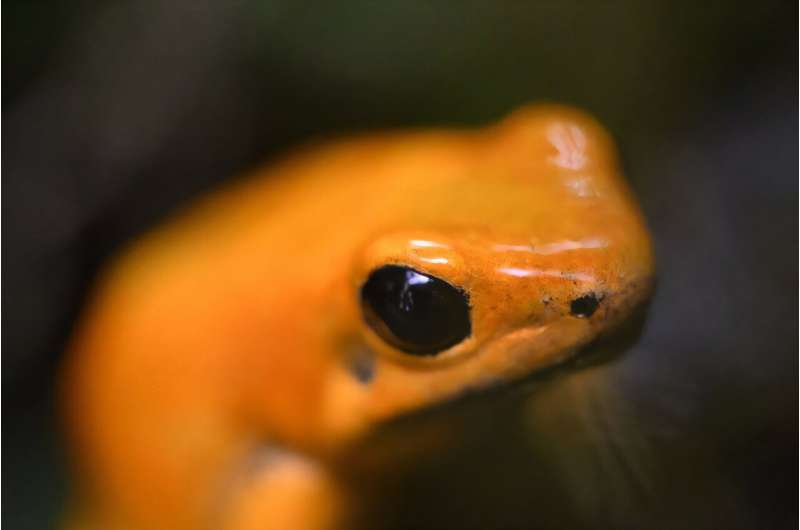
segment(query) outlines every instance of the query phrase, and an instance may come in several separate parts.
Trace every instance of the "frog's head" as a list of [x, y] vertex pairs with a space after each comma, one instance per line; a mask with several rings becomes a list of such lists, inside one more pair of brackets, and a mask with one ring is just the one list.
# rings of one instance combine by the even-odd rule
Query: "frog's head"
[[400, 221], [378, 230], [363, 246], [353, 263], [340, 312], [351, 316], [352, 328], [342, 337], [343, 368], [329, 386], [327, 418], [345, 433], [406, 411], [429, 406], [469, 391], [517, 379], [574, 357], [583, 347], [621, 326], [649, 296], [654, 276], [650, 241], [640, 213], [618, 171], [611, 140], [594, 121], [571, 109], [546, 107], [521, 110], [495, 127], [476, 133], [467, 141], [471, 162], [449, 176], [423, 175], [397, 202], [408, 202]]

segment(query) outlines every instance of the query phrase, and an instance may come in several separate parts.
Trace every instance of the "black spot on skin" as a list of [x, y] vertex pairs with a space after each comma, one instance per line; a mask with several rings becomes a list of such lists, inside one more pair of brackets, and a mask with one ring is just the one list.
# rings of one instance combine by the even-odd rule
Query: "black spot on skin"
[[580, 318], [589, 318], [596, 310], [601, 300], [593, 293], [589, 293], [572, 301], [570, 305], [570, 313], [574, 316]]

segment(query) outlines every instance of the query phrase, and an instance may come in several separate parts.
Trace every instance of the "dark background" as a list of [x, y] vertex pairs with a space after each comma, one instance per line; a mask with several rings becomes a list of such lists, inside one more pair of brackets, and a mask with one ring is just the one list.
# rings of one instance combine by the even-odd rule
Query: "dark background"
[[[633, 508], [601, 500], [627, 487], [661, 500], [644, 527], [697, 528], [795, 528], [797, 524], [798, 371], [797, 284], [798, 143], [797, 4], [789, 1], [713, 2], [623, 0], [388, 2], [33, 1], [5, 2], [3, 88], [3, 320], [3, 507], [7, 529], [52, 527], [69, 489], [51, 394], [61, 350], [95, 273], [109, 254], [180, 204], [300, 142], [357, 131], [434, 124], [476, 124], [494, 120], [523, 102], [550, 100], [579, 105], [595, 114], [617, 136], [628, 177], [641, 199], [656, 239], [660, 284], [642, 340], [618, 363], [587, 373], [591, 381], [612, 382], [621, 400], [636, 410], [597, 410], [558, 397], [558, 406], [604, 422], [599, 429], [566, 428], [575, 417], [536, 425], [539, 448], [525, 454], [484, 445], [451, 452], [400, 496], [403, 509], [384, 508], [396, 526], [536, 526], [535, 501], [516, 503], [541, 467], [509, 477], [520, 459], [553, 461], [552, 474], [575, 479], [549, 502], [582, 514], [566, 527], [623, 527], [641, 519], [618, 515]], [[496, 461], [496, 466], [462, 478], [463, 496], [435, 478], [469, 468], [458, 457]], [[632, 459], [662, 463], [630, 472], [631, 432], [651, 456]], [[612, 431], [623, 457], [599, 457], [591, 451]], [[483, 441], [490, 431], [514, 438], [520, 432], [496, 425], [475, 435]], [[616, 486], [615, 475], [645, 475], [632, 486]], [[559, 453], [565, 428], [573, 445]], [[634, 426], [616, 430], [608, 416]], [[531, 516], [523, 522], [507, 518], [509, 512]], [[692, 470], [666, 476], [663, 468]], [[578, 462], [565, 472], [558, 462]]]

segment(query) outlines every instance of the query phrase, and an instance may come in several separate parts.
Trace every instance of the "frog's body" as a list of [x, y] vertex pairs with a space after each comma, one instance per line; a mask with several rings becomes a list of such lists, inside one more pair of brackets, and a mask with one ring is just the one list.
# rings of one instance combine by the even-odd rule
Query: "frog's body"
[[[106, 276], [74, 343], [65, 386], [71, 427], [76, 442], [86, 508], [77, 520], [102, 527], [165, 529], [325, 526], [339, 516], [340, 494], [325, 475], [323, 463], [335, 458], [339, 448], [384, 420], [447, 400], [463, 392], [509, 381], [568, 358], [579, 348], [625, 321], [649, 294], [654, 273], [649, 238], [636, 205], [619, 175], [610, 141], [597, 124], [576, 111], [558, 106], [522, 109], [497, 126], [475, 132], [436, 131], [356, 139], [303, 153], [209, 198], [135, 246]], [[417, 357], [392, 348], [364, 323], [357, 292], [371, 271], [386, 264], [404, 265], [442, 279], [469, 294], [471, 336], [436, 356]], [[249, 471], [259, 477], [242, 480], [242, 468], [266, 450], [274, 463]]]

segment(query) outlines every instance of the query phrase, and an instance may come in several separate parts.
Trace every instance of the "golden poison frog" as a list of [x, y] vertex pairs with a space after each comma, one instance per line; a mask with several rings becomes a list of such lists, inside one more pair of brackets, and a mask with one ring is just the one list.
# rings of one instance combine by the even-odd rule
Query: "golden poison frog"
[[576, 110], [555, 106], [524, 107], [496, 125], [479, 130], [440, 130], [367, 136], [306, 150], [203, 199], [134, 245], [103, 278], [71, 345], [63, 387], [69, 428], [75, 451], [76, 493], [68, 528], [125, 530], [238, 529], [320, 529], [340, 526], [352, 501], [326, 470], [343, 448], [387, 420], [442, 403], [464, 393], [508, 383], [572, 358], [586, 345], [625, 323], [650, 295], [654, 272], [650, 240], [635, 200], [620, 175], [611, 139], [596, 122]]

